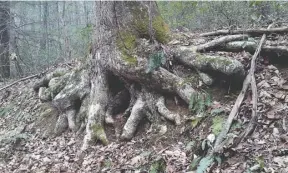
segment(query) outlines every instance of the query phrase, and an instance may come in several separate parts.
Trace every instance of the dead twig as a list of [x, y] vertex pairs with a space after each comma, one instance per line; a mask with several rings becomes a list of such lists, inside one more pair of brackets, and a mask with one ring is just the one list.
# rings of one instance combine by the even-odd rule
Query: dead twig
[[1, 91], [14, 85], [22, 81], [23, 81], [36, 77], [40, 76], [48, 72], [46, 71], [42, 72], [38, 74], [36, 74], [26, 77], [22, 78], [16, 81], [1, 88], [0, 87], [0, 91]]
[[[256, 66], [256, 60], [266, 39], [266, 35], [265, 33], [262, 37], [260, 42], [252, 58], [250, 70], [244, 81], [242, 89], [236, 100], [236, 101], [229, 115], [225, 125], [222, 130], [217, 139], [216, 140], [212, 153], [218, 153], [222, 150], [224, 146], [224, 142], [223, 142], [227, 135], [229, 131], [232, 124], [234, 118], [237, 114], [244, 98], [246, 92], [248, 88], [249, 84], [251, 84], [251, 86], [253, 94], [253, 109], [252, 116], [251, 120], [249, 124], [251, 128], [246, 128], [249, 129], [245, 131], [243, 137], [245, 137], [251, 130], [248, 130], [254, 127], [256, 126], [254, 126], [256, 119], [257, 121], [257, 91], [255, 78], [254, 74]], [[271, 27], [274, 24], [270, 24], [267, 30]], [[244, 139], [240, 137], [240, 141], [242, 141], [242, 139]]]

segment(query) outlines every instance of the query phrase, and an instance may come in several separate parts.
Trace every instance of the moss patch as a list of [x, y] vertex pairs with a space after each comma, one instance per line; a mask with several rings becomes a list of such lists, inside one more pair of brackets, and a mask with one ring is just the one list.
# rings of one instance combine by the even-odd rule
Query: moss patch
[[163, 18], [159, 15], [154, 18], [152, 23], [154, 31], [155, 31], [155, 37], [158, 42], [163, 43], [168, 43], [170, 38], [169, 34], [170, 32], [168, 25], [164, 22]]
[[[133, 26], [136, 30], [140, 38], [144, 38], [148, 39], [150, 38], [149, 33], [149, 20], [148, 11], [146, 8], [140, 9], [132, 3], [130, 8], [132, 12], [133, 18], [134, 16], [132, 24]], [[155, 34], [155, 39], [159, 42], [164, 44], [169, 42], [170, 36], [170, 31], [168, 26], [165, 22], [161, 15], [157, 14], [154, 17], [153, 15], [152, 23], [152, 27]]]
[[149, 173], [162, 173], [162, 172], [164, 173], [166, 169], [166, 164], [164, 159], [160, 159], [156, 161], [154, 161], [150, 167]]
[[119, 31], [116, 42], [117, 46], [121, 52], [122, 56], [122, 59], [128, 63], [132, 65], [136, 65], [137, 63], [137, 58], [132, 55], [131, 55], [136, 46], [136, 35], [135, 35], [131, 32], [125, 31], [121, 31], [120, 33]]
[[47, 103], [44, 103], [40, 105], [40, 110], [39, 110], [41, 113], [40, 117], [41, 116], [43, 118], [44, 118], [56, 115], [58, 114], [57, 110], [53, 107]]
[[221, 57], [215, 57], [207, 56], [199, 54], [196, 55], [197, 61], [199, 61], [201, 63], [205, 63], [216, 64], [228, 66], [232, 64], [233, 63], [229, 60], [225, 58]]
[[212, 121], [212, 125], [211, 127], [213, 134], [217, 135], [220, 134], [221, 131], [223, 127], [225, 120], [222, 116], [217, 116], [213, 117]]
[[[164, 22], [163, 18], [159, 15], [152, 20], [152, 24], [153, 30], [155, 33], [155, 39], [159, 42], [164, 44], [169, 42], [170, 36], [170, 31], [168, 25]], [[139, 19], [134, 19], [134, 25], [140, 37], [148, 39], [149, 37], [149, 18], [147, 15], [147, 17], [141, 20]]]
[[91, 129], [94, 136], [93, 137], [94, 140], [100, 140], [104, 145], [108, 145], [108, 140], [105, 133], [103, 126], [99, 124], [95, 124], [91, 126]]

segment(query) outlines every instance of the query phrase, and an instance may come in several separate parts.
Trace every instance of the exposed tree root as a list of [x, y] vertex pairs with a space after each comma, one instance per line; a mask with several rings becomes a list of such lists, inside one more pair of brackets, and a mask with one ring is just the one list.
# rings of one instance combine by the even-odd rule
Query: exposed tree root
[[161, 96], [158, 100], [156, 104], [157, 109], [160, 114], [167, 119], [171, 121], [175, 122], [176, 125], [180, 125], [181, 121], [180, 120], [180, 115], [177, 114], [170, 111], [165, 105], [165, 100], [163, 96]]
[[256, 36], [264, 34], [278, 33], [279, 34], [284, 33], [288, 33], [288, 27], [279, 27], [281, 28], [263, 29], [265, 28], [253, 29], [248, 29], [230, 30], [221, 30], [205, 33], [200, 34], [199, 36], [203, 37], [212, 36], [224, 35], [231, 34], [247, 34], [251, 35]]
[[130, 139], [133, 137], [138, 125], [142, 119], [145, 115], [145, 102], [143, 98], [143, 93], [140, 93], [133, 107], [130, 115], [125, 125], [124, 126], [123, 131], [121, 137], [123, 139]]
[[197, 46], [196, 51], [198, 52], [202, 52], [210, 50], [222, 44], [233, 41], [239, 40], [243, 40], [248, 39], [248, 35], [244, 35], [241, 34], [237, 35], [232, 35], [226, 36], [216, 39], [215, 39], [210, 42], [206, 43], [202, 45]]
[[109, 101], [109, 102], [105, 117], [105, 122], [108, 124], [114, 124], [113, 115], [118, 115], [116, 114], [123, 113], [125, 111], [128, 106], [130, 98], [129, 91], [126, 89], [123, 90], [116, 94], [116, 96], [111, 99], [113, 100]]
[[175, 49], [174, 48], [175, 58], [183, 64], [186, 65], [191, 68], [195, 68], [201, 71], [203, 71], [212, 74], [216, 72], [227, 76], [233, 76], [237, 77], [244, 78], [245, 74], [244, 65], [243, 67], [242, 63], [230, 57], [210, 56], [206, 55], [202, 55], [194, 52], [193, 48], [181, 46]]
[[[253, 41], [234, 41], [227, 43], [216, 48], [216, 49], [231, 52], [237, 52], [246, 51], [251, 53], [255, 53], [257, 46], [257, 42]], [[262, 52], [265, 54], [272, 54], [270, 53], [280, 56], [287, 56], [288, 54], [288, 47], [284, 46], [265, 46], [265, 44], [262, 48]]]

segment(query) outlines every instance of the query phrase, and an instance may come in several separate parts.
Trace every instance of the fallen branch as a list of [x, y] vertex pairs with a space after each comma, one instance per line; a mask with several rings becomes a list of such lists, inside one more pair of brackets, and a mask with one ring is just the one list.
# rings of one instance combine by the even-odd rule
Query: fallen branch
[[[239, 52], [246, 51], [252, 53], [254, 53], [256, 50], [257, 46], [257, 42], [251, 41], [234, 41], [227, 43], [225, 45], [221, 45], [216, 49], [219, 50], [231, 52]], [[284, 46], [268, 46], [264, 45], [261, 50], [264, 54], [268, 53], [272, 53], [279, 56], [288, 55], [288, 47]]]
[[23, 81], [36, 77], [38, 77], [46, 73], [47, 71], [43, 72], [40, 72], [42, 73], [32, 75], [27, 77], [22, 78], [8, 85], [1, 88], [0, 91], [1, 91], [14, 85], [22, 81]]
[[[223, 142], [226, 137], [228, 132], [229, 132], [231, 126], [234, 118], [237, 114], [239, 110], [241, 104], [244, 98], [246, 92], [250, 83], [251, 83], [252, 90], [253, 94], [253, 108], [252, 119], [249, 124], [254, 124], [255, 122], [253, 121], [257, 120], [257, 112], [256, 114], [257, 108], [257, 92], [256, 83], [254, 74], [256, 65], [256, 61], [257, 57], [260, 52], [264, 42], [266, 38], [266, 34], [265, 33], [262, 37], [260, 42], [253, 56], [251, 61], [251, 65], [249, 73], [246, 77], [244, 81], [242, 89], [236, 100], [236, 101], [229, 115], [225, 125], [222, 130], [215, 142], [213, 153], [219, 153], [223, 148], [225, 143]], [[272, 25], [271, 23], [268, 28], [267, 31]]]
[[211, 32], [203, 33], [199, 35], [200, 37], [215, 36], [231, 34], [246, 34], [255, 36], [259, 35], [264, 34], [279, 33], [277, 34], [284, 33], [288, 33], [288, 27], [279, 27], [281, 28], [265, 29], [261, 28], [257, 29], [248, 29], [230, 30], [220, 30]]
[[240, 35], [232, 35], [226, 36], [219, 38], [207, 43], [197, 46], [196, 50], [197, 52], [201, 52], [209, 50], [220, 45], [224, 43], [231, 42], [231, 41], [244, 40], [248, 38], [248, 35], [238, 34]]

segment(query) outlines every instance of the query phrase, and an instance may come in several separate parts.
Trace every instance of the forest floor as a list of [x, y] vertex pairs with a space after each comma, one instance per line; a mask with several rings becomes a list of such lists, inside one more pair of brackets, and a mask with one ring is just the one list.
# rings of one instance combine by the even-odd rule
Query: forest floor
[[[192, 170], [194, 158], [206, 152], [201, 150], [203, 142], [209, 134], [219, 132], [232, 108], [240, 90], [216, 86], [203, 88], [211, 93], [213, 103], [212, 106], [214, 110], [218, 110], [218, 114], [200, 119], [188, 115], [187, 105], [182, 107], [176, 107], [173, 98], [167, 101], [168, 109], [180, 112], [185, 120], [180, 126], [176, 126], [171, 123], [164, 121], [155, 128], [151, 128], [148, 123], [143, 122], [132, 140], [127, 142], [115, 140], [114, 131], [112, 127], [107, 126], [106, 132], [110, 142], [108, 146], [95, 145], [85, 152], [84, 160], [79, 160], [76, 154], [80, 149], [84, 135], [77, 136], [69, 131], [57, 137], [43, 137], [38, 130], [33, 127], [35, 120], [40, 114], [40, 102], [38, 96], [33, 90], [33, 86], [38, 79], [34, 78], [19, 83], [4, 90], [0, 91], [0, 172], [36, 172], [113, 172], [155, 172], [152, 164], [163, 163], [165, 172], [197, 172]], [[222, 162], [221, 166], [212, 168], [211, 172], [233, 173], [248, 172], [250, 168], [259, 166], [258, 172], [269, 172], [288, 173], [288, 163], [288, 85], [288, 65], [271, 64], [265, 55], [257, 61], [256, 76], [258, 95], [258, 111], [259, 117], [256, 129], [253, 134], [245, 139], [237, 146], [233, 148]], [[243, 131], [250, 120], [251, 112], [251, 91], [248, 91], [233, 125], [230, 135], [232, 144], [235, 137]], [[238, 59], [249, 68], [250, 58], [241, 53], [211, 52], [207, 54], [229, 55]], [[188, 39], [177, 40], [172, 44], [190, 44]], [[196, 45], [208, 41], [200, 38], [190, 41]], [[8, 83], [0, 83], [0, 88], [8, 84]]]

